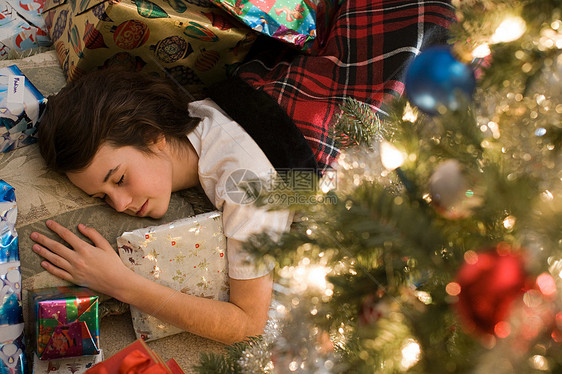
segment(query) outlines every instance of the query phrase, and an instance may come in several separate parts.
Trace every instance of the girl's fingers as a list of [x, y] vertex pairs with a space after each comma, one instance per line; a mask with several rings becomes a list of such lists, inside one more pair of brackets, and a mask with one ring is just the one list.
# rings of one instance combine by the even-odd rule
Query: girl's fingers
[[66, 259], [70, 258], [74, 255], [73, 251], [64, 245], [41, 234], [35, 232], [31, 234], [31, 239], [43, 247], [48, 249], [52, 252]]
[[64, 269], [70, 269], [71, 267], [70, 263], [64, 258], [51, 251], [46, 248], [41, 246], [38, 244], [34, 244], [32, 247], [33, 251], [39, 255], [44, 258], [49, 262], [59, 268]]
[[96, 247], [104, 249], [108, 248], [108, 247], [112, 249], [111, 246], [107, 240], [95, 229], [87, 226], [83, 224], [78, 224], [78, 228], [82, 234], [83, 234], [91, 240]]
[[41, 261], [41, 266], [47, 271], [57, 277], [67, 281], [75, 283], [71, 274], [47, 261]]
[[49, 229], [53, 231], [67, 243], [71, 246], [76, 250], [81, 244], [85, 242], [65, 227], [52, 220], [46, 220], [46, 224]]

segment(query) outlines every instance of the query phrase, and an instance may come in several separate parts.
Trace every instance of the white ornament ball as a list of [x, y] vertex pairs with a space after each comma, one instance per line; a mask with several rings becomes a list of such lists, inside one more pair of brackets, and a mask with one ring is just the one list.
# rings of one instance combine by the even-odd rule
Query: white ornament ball
[[453, 219], [457, 219], [469, 217], [472, 213], [472, 209], [480, 203], [480, 199], [474, 195], [474, 191], [472, 189], [460, 163], [456, 160], [448, 160], [439, 164], [431, 176], [429, 182], [429, 191], [432, 203], [437, 211], [446, 218]]

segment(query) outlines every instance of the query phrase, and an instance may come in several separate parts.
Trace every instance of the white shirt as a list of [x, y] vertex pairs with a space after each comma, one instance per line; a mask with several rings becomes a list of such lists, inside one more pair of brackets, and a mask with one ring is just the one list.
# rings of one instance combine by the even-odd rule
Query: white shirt
[[239, 188], [240, 182], [255, 180], [255, 177], [265, 181], [270, 180], [275, 175], [275, 170], [261, 149], [239, 124], [233, 121], [211, 98], [190, 103], [188, 108], [191, 116], [201, 118], [201, 121], [195, 129], [187, 135], [199, 157], [198, 166], [199, 179], [203, 189], [210, 200], [218, 210], [222, 211], [224, 232], [227, 239], [227, 252], [229, 267], [229, 276], [234, 279], [253, 279], [263, 276], [272, 270], [271, 266], [256, 267], [251, 257], [242, 248], [242, 244], [251, 234], [265, 232], [275, 235], [288, 230], [292, 221], [292, 213], [288, 211], [269, 211], [263, 207], [259, 208], [245, 200], [244, 190]]

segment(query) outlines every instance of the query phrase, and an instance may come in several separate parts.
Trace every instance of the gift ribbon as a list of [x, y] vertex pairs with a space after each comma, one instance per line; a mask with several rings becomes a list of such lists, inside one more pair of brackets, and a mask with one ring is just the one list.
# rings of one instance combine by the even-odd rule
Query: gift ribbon
[[[139, 350], [134, 350], [125, 356], [120, 365], [117, 373], [122, 374], [169, 374], [170, 372], [162, 363], [154, 363], [151, 357]], [[88, 374], [109, 374], [108, 369], [101, 363], [88, 370]]]
[[167, 374], [170, 372], [161, 364], [153, 363], [152, 359], [148, 355], [144, 353], [139, 350], [134, 350], [125, 357], [122, 362], [119, 368], [119, 374]]

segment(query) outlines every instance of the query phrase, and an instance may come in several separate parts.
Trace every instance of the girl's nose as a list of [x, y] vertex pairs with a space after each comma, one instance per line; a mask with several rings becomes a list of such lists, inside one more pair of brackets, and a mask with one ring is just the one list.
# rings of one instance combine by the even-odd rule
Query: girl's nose
[[129, 198], [127, 194], [123, 193], [113, 193], [111, 194], [107, 194], [106, 197], [106, 202], [114, 209], [119, 212], [123, 212], [127, 209], [130, 204], [131, 199]]

